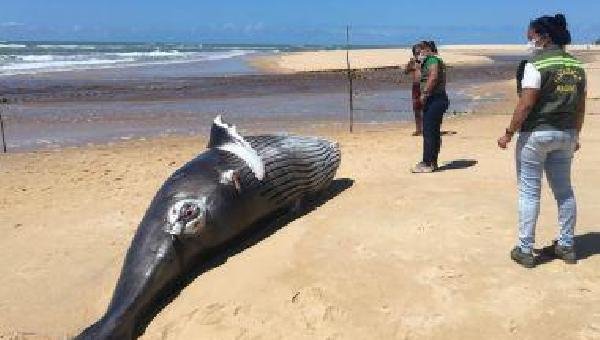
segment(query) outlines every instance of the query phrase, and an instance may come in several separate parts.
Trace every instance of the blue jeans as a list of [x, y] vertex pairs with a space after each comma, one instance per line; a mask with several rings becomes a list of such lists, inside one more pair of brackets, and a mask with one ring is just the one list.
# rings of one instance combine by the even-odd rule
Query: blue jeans
[[524, 132], [520, 133], [517, 144], [516, 153], [517, 176], [519, 188], [519, 246], [524, 253], [532, 253], [535, 241], [535, 230], [540, 208], [541, 179], [544, 171], [558, 205], [558, 217], [559, 231], [558, 244], [564, 246], [573, 246], [573, 241], [577, 210], [575, 198], [571, 183], [571, 166], [577, 140], [577, 134], [575, 130], [567, 131], [544, 131]]
[[425, 104], [423, 112], [423, 157], [422, 161], [427, 165], [437, 164], [442, 142], [441, 137], [441, 126], [444, 114], [447, 110], [449, 105], [449, 101], [447, 96], [444, 92], [443, 94], [435, 94], [428, 98]]

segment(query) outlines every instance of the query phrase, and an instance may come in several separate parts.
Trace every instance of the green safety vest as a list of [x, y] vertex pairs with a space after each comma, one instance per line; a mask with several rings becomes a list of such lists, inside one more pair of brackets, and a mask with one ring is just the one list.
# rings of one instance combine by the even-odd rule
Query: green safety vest
[[530, 61], [541, 75], [540, 97], [528, 115], [520, 131], [549, 130], [567, 130], [576, 128], [577, 107], [580, 100], [584, 95], [586, 86], [586, 78], [582, 63], [574, 57], [563, 50], [558, 48], [543, 50]]

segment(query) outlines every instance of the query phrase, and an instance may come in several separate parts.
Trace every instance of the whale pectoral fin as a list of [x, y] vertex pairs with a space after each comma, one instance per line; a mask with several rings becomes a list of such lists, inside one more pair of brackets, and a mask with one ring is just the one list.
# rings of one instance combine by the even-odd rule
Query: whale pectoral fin
[[246, 163], [259, 181], [263, 180], [265, 173], [265, 165], [262, 159], [258, 153], [237, 131], [236, 127], [228, 124], [222, 121], [221, 116], [217, 116], [211, 128], [210, 137], [208, 148], [217, 149], [233, 154], [238, 157]]
[[234, 186], [237, 192], [241, 192], [240, 171], [238, 170], [226, 170], [222, 172], [221, 171], [220, 182], [221, 184]]

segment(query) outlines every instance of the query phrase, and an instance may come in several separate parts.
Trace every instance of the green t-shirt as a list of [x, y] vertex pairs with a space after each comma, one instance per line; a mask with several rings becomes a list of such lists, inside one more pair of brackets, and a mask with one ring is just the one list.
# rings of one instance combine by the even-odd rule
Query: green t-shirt
[[431, 95], [438, 94], [445, 94], [446, 90], [446, 68], [444, 63], [442, 59], [434, 55], [429, 55], [423, 62], [421, 68], [421, 90], [424, 91], [426, 86], [429, 75], [429, 68], [433, 65], [438, 65], [438, 80], [431, 92]]

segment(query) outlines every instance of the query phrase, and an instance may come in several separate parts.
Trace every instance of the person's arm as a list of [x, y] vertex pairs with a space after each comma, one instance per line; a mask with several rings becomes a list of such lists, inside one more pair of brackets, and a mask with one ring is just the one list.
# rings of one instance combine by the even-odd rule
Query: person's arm
[[586, 106], [587, 91], [584, 91], [583, 95], [579, 100], [577, 107], [576, 126], [576, 127], [578, 134], [581, 132], [584, 122]]
[[428, 70], [428, 77], [427, 82], [424, 89], [424, 94], [428, 95], [432, 92], [436, 85], [438, 81], [439, 75], [439, 64], [435, 63], [433, 63], [429, 65]]
[[526, 63], [523, 70], [522, 89], [518, 103], [515, 109], [509, 126], [505, 129], [505, 133], [497, 141], [499, 148], [506, 149], [516, 131], [520, 130], [523, 123], [526, 119], [532, 109], [539, 99], [542, 81], [540, 72], [530, 63]]
[[414, 58], [411, 58], [405, 67], [404, 72], [404, 74], [408, 74], [414, 72], [416, 69], [416, 63]]
[[513, 136], [521, 127], [523, 123], [526, 119], [529, 113], [538, 100], [539, 98], [540, 92], [538, 89], [528, 88], [524, 88], [518, 103], [514, 111], [509, 127], [505, 129], [505, 134], [498, 139], [498, 146], [504, 150], [510, 142]]
[[421, 100], [424, 106], [427, 99], [428, 98], [435, 87], [438, 81], [439, 75], [439, 64], [437, 63], [432, 63], [428, 65], [428, 77], [423, 91]]
[[415, 68], [412, 74], [413, 76], [413, 83], [419, 83], [421, 78], [421, 71], [419, 67], [415, 67]]

